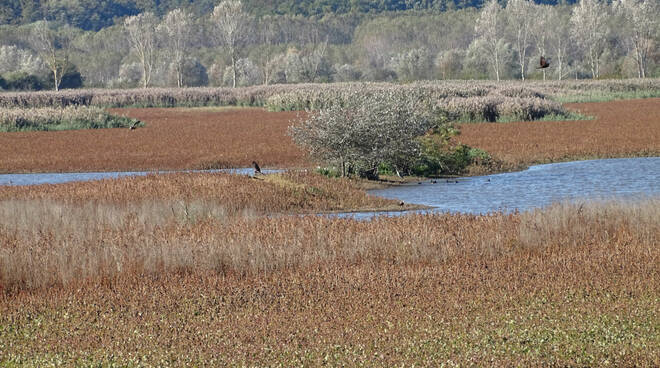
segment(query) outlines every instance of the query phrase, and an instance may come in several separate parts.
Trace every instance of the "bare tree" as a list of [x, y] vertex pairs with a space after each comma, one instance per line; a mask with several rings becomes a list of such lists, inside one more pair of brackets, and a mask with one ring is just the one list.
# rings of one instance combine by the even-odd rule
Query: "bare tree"
[[501, 21], [501, 15], [502, 9], [497, 0], [489, 0], [483, 8], [476, 22], [475, 29], [477, 36], [476, 40], [482, 42], [486, 50], [493, 58], [490, 63], [494, 70], [498, 82], [500, 80], [501, 58], [501, 50], [503, 42], [503, 25]]
[[74, 37], [74, 30], [71, 26], [66, 25], [58, 30], [53, 29], [51, 23], [46, 20], [36, 22], [31, 34], [30, 43], [43, 61], [53, 76], [54, 86], [55, 91], [58, 91], [63, 77], [71, 68], [70, 57], [71, 48]]
[[623, 20], [623, 28], [620, 30], [622, 39], [629, 50], [629, 55], [632, 51], [633, 58], [637, 64], [639, 78], [645, 78], [646, 74], [647, 58], [652, 45], [654, 33], [658, 30], [660, 7], [657, 0], [616, 0], [613, 5], [615, 11]]
[[273, 62], [274, 54], [273, 50], [274, 46], [273, 44], [276, 36], [275, 22], [271, 16], [265, 16], [260, 20], [259, 27], [259, 33], [263, 49], [259, 54], [257, 58], [260, 69], [262, 72], [262, 78], [263, 84], [268, 85], [271, 79], [274, 68]]
[[[533, 17], [535, 20], [536, 31], [531, 33], [539, 55], [537, 56], [548, 56], [548, 47], [550, 43], [550, 39], [554, 30], [552, 26], [553, 8], [548, 5], [538, 5], [532, 4], [533, 13], [534, 13]], [[546, 68], [541, 69], [544, 82], [546, 79]]]
[[177, 83], [177, 87], [182, 87], [184, 84], [184, 70], [186, 59], [188, 55], [193, 35], [193, 18], [191, 14], [182, 9], [176, 9], [169, 12], [164, 18], [160, 26], [158, 27], [159, 33], [163, 35], [163, 40], [170, 53], [171, 63], [176, 74]]
[[225, 45], [229, 50], [233, 72], [233, 82], [231, 86], [236, 87], [237, 72], [236, 68], [236, 64], [241, 47], [247, 39], [247, 30], [249, 22], [249, 16], [243, 9], [243, 3], [239, 0], [224, 0], [214, 8], [212, 16], [215, 21], [220, 32]]
[[[504, 11], [507, 18], [507, 23], [512, 32], [512, 39], [518, 58], [518, 63], [520, 67], [521, 79], [525, 79], [527, 52], [530, 46], [530, 30], [534, 16], [534, 11], [533, 4], [528, 0], [509, 0]], [[535, 33], [542, 33], [537, 29]], [[539, 23], [535, 22], [536, 26]]]
[[322, 42], [316, 43], [314, 49], [307, 55], [303, 58], [303, 62], [310, 82], [315, 82], [316, 78], [318, 77], [321, 65], [324, 61], [325, 55], [327, 48], [328, 40], [327, 38]]
[[547, 38], [552, 49], [552, 54], [554, 58], [552, 62], [555, 67], [557, 78], [557, 80], [562, 80], [569, 71], [564, 68], [567, 64], [568, 51], [571, 44], [571, 40], [570, 17], [566, 14], [560, 12], [557, 7], [551, 6], [545, 9], [548, 18], [546, 18], [549, 23], [547, 30]]
[[127, 33], [130, 45], [137, 55], [141, 64], [143, 73], [142, 75], [143, 87], [147, 88], [151, 80], [151, 76], [155, 62], [155, 55], [157, 39], [156, 38], [156, 29], [158, 21], [155, 15], [149, 11], [138, 15], [126, 18], [124, 22], [124, 28]]
[[608, 15], [608, 10], [607, 6], [599, 0], [580, 0], [580, 2], [573, 10], [571, 20], [573, 32], [573, 36], [582, 50], [586, 54], [593, 78], [599, 78], [599, 66], [600, 58], [604, 50], [607, 27], [605, 22]]

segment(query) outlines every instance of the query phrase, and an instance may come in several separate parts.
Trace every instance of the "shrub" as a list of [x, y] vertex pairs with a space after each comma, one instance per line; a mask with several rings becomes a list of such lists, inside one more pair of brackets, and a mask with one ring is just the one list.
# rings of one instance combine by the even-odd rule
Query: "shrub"
[[341, 168], [342, 176], [353, 171], [361, 177], [373, 179], [378, 177], [379, 167], [383, 163], [391, 165], [395, 172], [410, 172], [420, 156], [421, 152], [419, 137], [444, 124], [445, 120], [432, 106], [425, 103], [414, 94], [402, 93], [393, 89], [361, 94], [357, 89], [353, 99], [332, 105], [310, 114], [308, 118], [291, 127], [290, 132], [295, 142], [308, 150], [313, 157], [335, 164]]
[[96, 107], [82, 107], [71, 106], [63, 108], [7, 109], [0, 108], [0, 131], [4, 132], [34, 130], [42, 131], [55, 130], [84, 129], [127, 127], [137, 123], [137, 120], [121, 116], [115, 116], [105, 112], [102, 108]]

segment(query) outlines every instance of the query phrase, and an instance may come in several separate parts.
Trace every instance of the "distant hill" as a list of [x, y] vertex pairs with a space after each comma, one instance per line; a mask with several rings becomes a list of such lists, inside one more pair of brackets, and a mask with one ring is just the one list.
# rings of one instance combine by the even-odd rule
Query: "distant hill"
[[[208, 13], [221, 0], [71, 0], [63, 1], [41, 0], [3, 0], [0, 4], [0, 24], [24, 24], [33, 22], [44, 18], [67, 23], [82, 29], [95, 31], [113, 24], [116, 19], [140, 13], [144, 11], [151, 11], [160, 16], [175, 8], [186, 7], [200, 15]], [[319, 0], [244, 0], [245, 7], [253, 14], [258, 16], [269, 15], [291, 15], [318, 16], [331, 13], [375, 13], [416, 9], [440, 11], [470, 7], [480, 7], [485, 0]], [[574, 3], [576, 0], [536, 0], [536, 2], [545, 4]]]

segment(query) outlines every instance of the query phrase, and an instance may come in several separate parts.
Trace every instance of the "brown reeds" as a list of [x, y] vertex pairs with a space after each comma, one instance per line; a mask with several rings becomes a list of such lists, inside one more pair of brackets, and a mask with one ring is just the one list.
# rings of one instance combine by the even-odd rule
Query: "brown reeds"
[[54, 132], [21, 132], [0, 134], [0, 172], [67, 172], [133, 170], [159, 170], [248, 167], [254, 159], [264, 168], [293, 167], [309, 164], [302, 152], [286, 134], [286, 130], [296, 116], [295, 112], [270, 113], [260, 109], [248, 108], [212, 109], [202, 108], [198, 109], [140, 109], [112, 110], [113, 114], [130, 116], [144, 122], [146, 126], [135, 130], [121, 129], [103, 129]]
[[[65, 204], [35, 200], [3, 201], [0, 262], [5, 290], [0, 295], [0, 361], [35, 365], [96, 363], [175, 366], [190, 365], [405, 365], [470, 364], [496, 366], [588, 365], [651, 366], [659, 364], [658, 291], [660, 251], [656, 245], [660, 237], [657, 199], [637, 203], [565, 204], [534, 213], [507, 215], [415, 215], [364, 222], [313, 216], [272, 218], [213, 218], [193, 222], [177, 221], [159, 227], [139, 218], [154, 209], [136, 206], [122, 212], [94, 202]], [[23, 208], [35, 215], [8, 223], [9, 212]], [[29, 287], [41, 288], [30, 292], [18, 292]], [[47, 282], [64, 287], [45, 288]]]
[[[311, 165], [285, 131], [299, 113], [291, 112], [267, 112], [261, 109], [244, 108], [240, 109], [135, 109], [113, 110], [114, 113], [127, 115], [145, 122], [147, 126], [131, 131], [124, 129], [105, 129], [89, 131], [43, 132], [25, 132], [0, 134], [0, 172], [90, 171], [248, 167], [254, 159], [265, 167], [290, 167]], [[660, 104], [657, 98], [646, 99], [574, 104], [567, 104], [567, 108], [595, 117], [595, 119], [564, 122], [518, 122], [502, 124], [464, 124], [460, 126], [462, 133], [456, 140], [473, 147], [481, 148], [512, 167], [573, 159], [657, 155], [660, 151]]]
[[485, 150], [496, 158], [516, 166], [579, 159], [660, 155], [660, 98], [649, 99], [573, 104], [567, 104], [566, 107], [586, 115], [595, 116], [595, 120], [584, 120], [560, 122], [517, 122], [502, 124], [460, 124], [461, 135], [455, 138], [462, 143]]
[[[447, 81], [417, 82], [405, 86], [389, 83], [347, 83], [297, 84], [258, 86], [238, 88], [185, 88], [111, 89], [87, 89], [33, 92], [13, 92], [0, 94], [0, 107], [51, 107], [75, 105], [94, 105], [104, 107], [188, 107], [211, 106], [263, 106], [269, 101], [274, 108], [295, 109], [318, 106], [329, 99], [343, 99], [357, 88], [382, 89], [392, 88], [433, 94], [434, 98], [455, 97], [482, 96], [493, 90], [505, 90], [506, 95], [510, 97], [518, 96], [521, 92], [531, 97], [529, 89], [557, 96], [578, 96], [586, 94], [631, 93], [649, 91], [657, 96], [660, 80], [651, 78], [622, 80], [540, 81], [508, 81], [504, 82], [482, 81]], [[294, 96], [308, 96], [301, 100]], [[540, 95], [533, 93], [536, 98]]]

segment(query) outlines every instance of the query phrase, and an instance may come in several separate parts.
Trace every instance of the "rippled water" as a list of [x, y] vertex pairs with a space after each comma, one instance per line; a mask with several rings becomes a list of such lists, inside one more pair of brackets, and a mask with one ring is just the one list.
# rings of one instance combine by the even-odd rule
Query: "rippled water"
[[615, 159], [580, 161], [532, 166], [524, 171], [476, 177], [468, 177], [449, 180], [425, 181], [420, 184], [410, 184], [384, 189], [369, 191], [375, 195], [402, 200], [405, 202], [432, 206], [434, 211], [473, 213], [485, 213], [500, 210], [507, 212], [518, 210], [522, 211], [548, 205], [554, 202], [565, 200], [590, 199], [633, 198], [660, 194], [660, 157], [645, 158]]
[[[468, 177], [446, 180], [427, 181], [370, 191], [373, 195], [402, 200], [407, 203], [421, 204], [432, 207], [430, 211], [473, 213], [485, 213], [501, 210], [507, 212], [542, 207], [561, 200], [629, 198], [660, 195], [660, 157], [579, 161], [533, 166], [524, 171], [476, 177]], [[27, 185], [92, 180], [125, 176], [152, 174], [156, 172], [102, 172], [94, 173], [0, 174], [0, 185]], [[197, 171], [194, 172], [228, 172], [237, 174], [252, 175], [254, 169], [248, 168], [236, 169]], [[370, 218], [376, 213], [352, 213], [338, 216], [348, 216], [358, 218]], [[376, 214], [398, 215], [402, 212]], [[279, 170], [264, 170], [266, 174]]]

